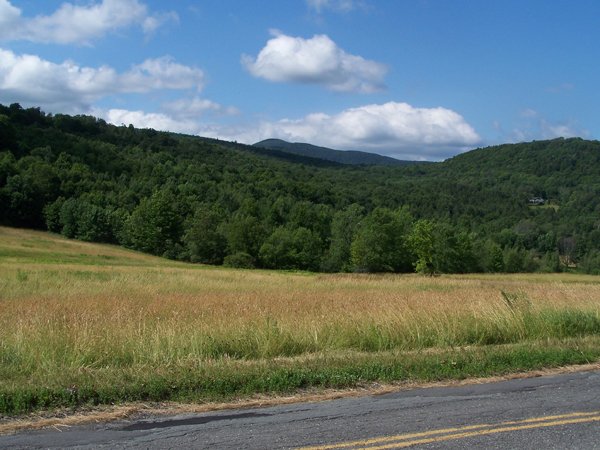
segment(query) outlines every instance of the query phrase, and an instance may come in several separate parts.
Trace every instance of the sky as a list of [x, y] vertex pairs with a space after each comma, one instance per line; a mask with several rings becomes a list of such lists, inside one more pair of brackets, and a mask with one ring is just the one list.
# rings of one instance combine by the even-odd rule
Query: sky
[[361, 150], [408, 160], [442, 160], [470, 149], [503, 143], [577, 136], [588, 139], [600, 138], [600, 2], [593, 0], [170, 0], [0, 0], [0, 103], [37, 107], [48, 113], [90, 114], [112, 123], [198, 135], [251, 144], [270, 137], [346, 150]]

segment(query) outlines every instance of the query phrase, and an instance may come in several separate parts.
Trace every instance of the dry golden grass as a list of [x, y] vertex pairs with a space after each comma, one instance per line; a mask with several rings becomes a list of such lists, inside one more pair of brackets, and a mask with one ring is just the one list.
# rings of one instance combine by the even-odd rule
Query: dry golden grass
[[600, 333], [600, 278], [580, 275], [481, 275], [426, 277], [415, 275], [326, 275], [219, 269], [172, 262], [115, 247], [70, 241], [46, 233], [0, 228], [0, 389], [60, 377], [63, 387], [77, 382], [78, 376], [122, 370], [122, 374], [185, 367], [201, 367], [225, 359], [255, 360], [294, 357], [314, 353], [404, 351], [567, 338]]
[[[526, 300], [530, 313], [564, 309], [600, 312], [600, 281], [593, 277], [561, 275], [471, 276], [422, 277], [414, 275], [315, 275], [218, 269], [208, 270], [184, 264], [148, 267], [148, 262], [160, 260], [120, 249], [68, 241], [43, 235], [53, 251], [80, 252], [96, 256], [106, 250], [118, 257], [141, 261], [144, 265], [98, 266], [82, 264], [45, 264], [35, 261], [16, 264], [9, 260], [0, 261], [0, 337], [14, 348], [28, 348], [29, 355], [42, 351], [35, 360], [66, 358], [62, 363], [99, 366], [117, 358], [125, 361], [170, 363], [181, 360], [224, 356], [247, 357], [288, 356], [305, 352], [350, 348], [358, 350], [406, 349], [451, 344], [471, 344], [478, 327], [506, 328], [507, 338], [513, 333], [526, 333], [526, 326], [507, 305], [502, 291]], [[47, 348], [50, 341], [59, 355]]]

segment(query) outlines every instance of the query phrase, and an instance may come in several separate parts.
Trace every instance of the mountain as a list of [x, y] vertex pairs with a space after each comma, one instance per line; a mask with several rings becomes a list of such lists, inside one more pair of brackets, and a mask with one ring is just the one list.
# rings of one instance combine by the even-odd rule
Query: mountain
[[318, 167], [330, 167], [343, 166], [343, 164], [332, 160], [322, 159], [314, 156], [310, 156], [286, 151], [280, 149], [249, 145], [226, 141], [212, 138], [198, 137], [198, 139], [208, 143], [216, 144], [222, 147], [264, 156], [275, 159], [292, 163]]
[[351, 150], [347, 151], [336, 150], [324, 147], [317, 146], [306, 143], [292, 143], [278, 139], [267, 139], [252, 145], [256, 147], [280, 151], [339, 163], [349, 165], [375, 165], [396, 166], [413, 164], [413, 161], [404, 161], [372, 153]]

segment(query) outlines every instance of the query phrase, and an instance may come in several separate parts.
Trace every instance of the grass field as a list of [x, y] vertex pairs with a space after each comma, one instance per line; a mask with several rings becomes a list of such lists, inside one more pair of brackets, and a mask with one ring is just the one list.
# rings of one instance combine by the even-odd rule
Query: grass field
[[576, 275], [482, 275], [427, 277], [412, 275], [331, 275], [233, 270], [177, 263], [114, 247], [71, 241], [50, 234], [0, 227], [0, 414], [12, 415], [43, 408], [135, 401], [205, 401], [323, 387], [343, 388], [376, 381], [426, 381], [503, 374], [511, 372], [600, 360], [600, 277]]

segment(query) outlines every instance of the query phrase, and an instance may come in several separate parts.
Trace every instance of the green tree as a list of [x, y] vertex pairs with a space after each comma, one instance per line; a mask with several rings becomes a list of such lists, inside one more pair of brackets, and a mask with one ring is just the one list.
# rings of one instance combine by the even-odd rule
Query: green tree
[[15, 128], [11, 122], [9, 117], [3, 114], [0, 114], [0, 151], [9, 150], [16, 150], [18, 146], [17, 143], [17, 137]]
[[330, 272], [347, 272], [352, 269], [351, 256], [351, 246], [357, 231], [364, 217], [364, 208], [355, 203], [345, 209], [334, 214], [331, 226], [331, 238], [330, 245], [322, 266], [323, 270]]
[[48, 205], [45, 210], [46, 218], [46, 222], [50, 231], [58, 231], [66, 237], [80, 239], [85, 241], [104, 242], [113, 242], [115, 241], [108, 212], [103, 208], [81, 199], [70, 198], [66, 200], [61, 197], [56, 201]]
[[409, 237], [409, 244], [417, 259], [414, 265], [416, 272], [431, 275], [435, 273], [436, 269], [434, 262], [435, 247], [436, 247], [434, 231], [435, 231], [435, 226], [433, 222], [422, 218], [415, 223]]
[[242, 252], [238, 252], [231, 255], [228, 255], [224, 258], [223, 265], [227, 267], [236, 268], [251, 269], [255, 267], [256, 263], [255, 259], [250, 255], [246, 253]]
[[235, 213], [228, 222], [224, 223], [221, 229], [227, 241], [227, 254], [246, 253], [250, 255], [254, 258], [258, 258], [259, 250], [265, 239], [267, 232], [266, 228], [260, 220], [253, 216], [237, 213]]
[[182, 217], [176, 197], [169, 189], [163, 189], [155, 192], [151, 197], [142, 199], [131, 215], [126, 225], [127, 243], [134, 249], [157, 255], [173, 256], [172, 252], [176, 249], [181, 240], [183, 224]]
[[44, 215], [46, 223], [47, 229], [52, 232], [59, 233], [62, 231], [62, 226], [60, 218], [60, 212], [62, 207], [65, 202], [65, 198], [61, 196], [57, 198], [54, 202], [47, 204], [44, 208]]
[[279, 227], [269, 236], [260, 249], [260, 260], [265, 268], [280, 269], [318, 270], [320, 259], [320, 253], [321, 243], [317, 234], [310, 230], [302, 227], [298, 228], [283, 227]]
[[294, 204], [289, 214], [288, 223], [291, 227], [296, 228], [302, 227], [309, 229], [318, 235], [323, 243], [328, 242], [331, 232], [332, 211], [330, 207], [326, 205], [313, 203], [309, 201], [302, 201]]
[[352, 263], [355, 270], [367, 272], [412, 272], [413, 255], [407, 241], [412, 225], [412, 217], [406, 208], [392, 210], [388, 208], [376, 208], [362, 221], [361, 225], [351, 246]]
[[502, 248], [496, 243], [490, 240], [487, 240], [483, 247], [482, 252], [480, 259], [482, 263], [483, 268], [486, 272], [497, 273], [504, 271], [504, 256]]
[[442, 273], [457, 273], [476, 272], [480, 269], [475, 252], [474, 239], [471, 234], [463, 230], [458, 230], [454, 227], [446, 223], [437, 223], [434, 227], [434, 248], [433, 257], [434, 271]]
[[550, 273], [556, 273], [562, 271], [562, 266], [560, 260], [560, 256], [558, 251], [551, 251], [544, 254], [541, 261], [540, 267], [540, 271]]
[[207, 264], [222, 264], [227, 244], [225, 237], [220, 231], [221, 217], [219, 213], [205, 206], [197, 209], [188, 223], [183, 239], [189, 258], [193, 262], [197, 262]]

